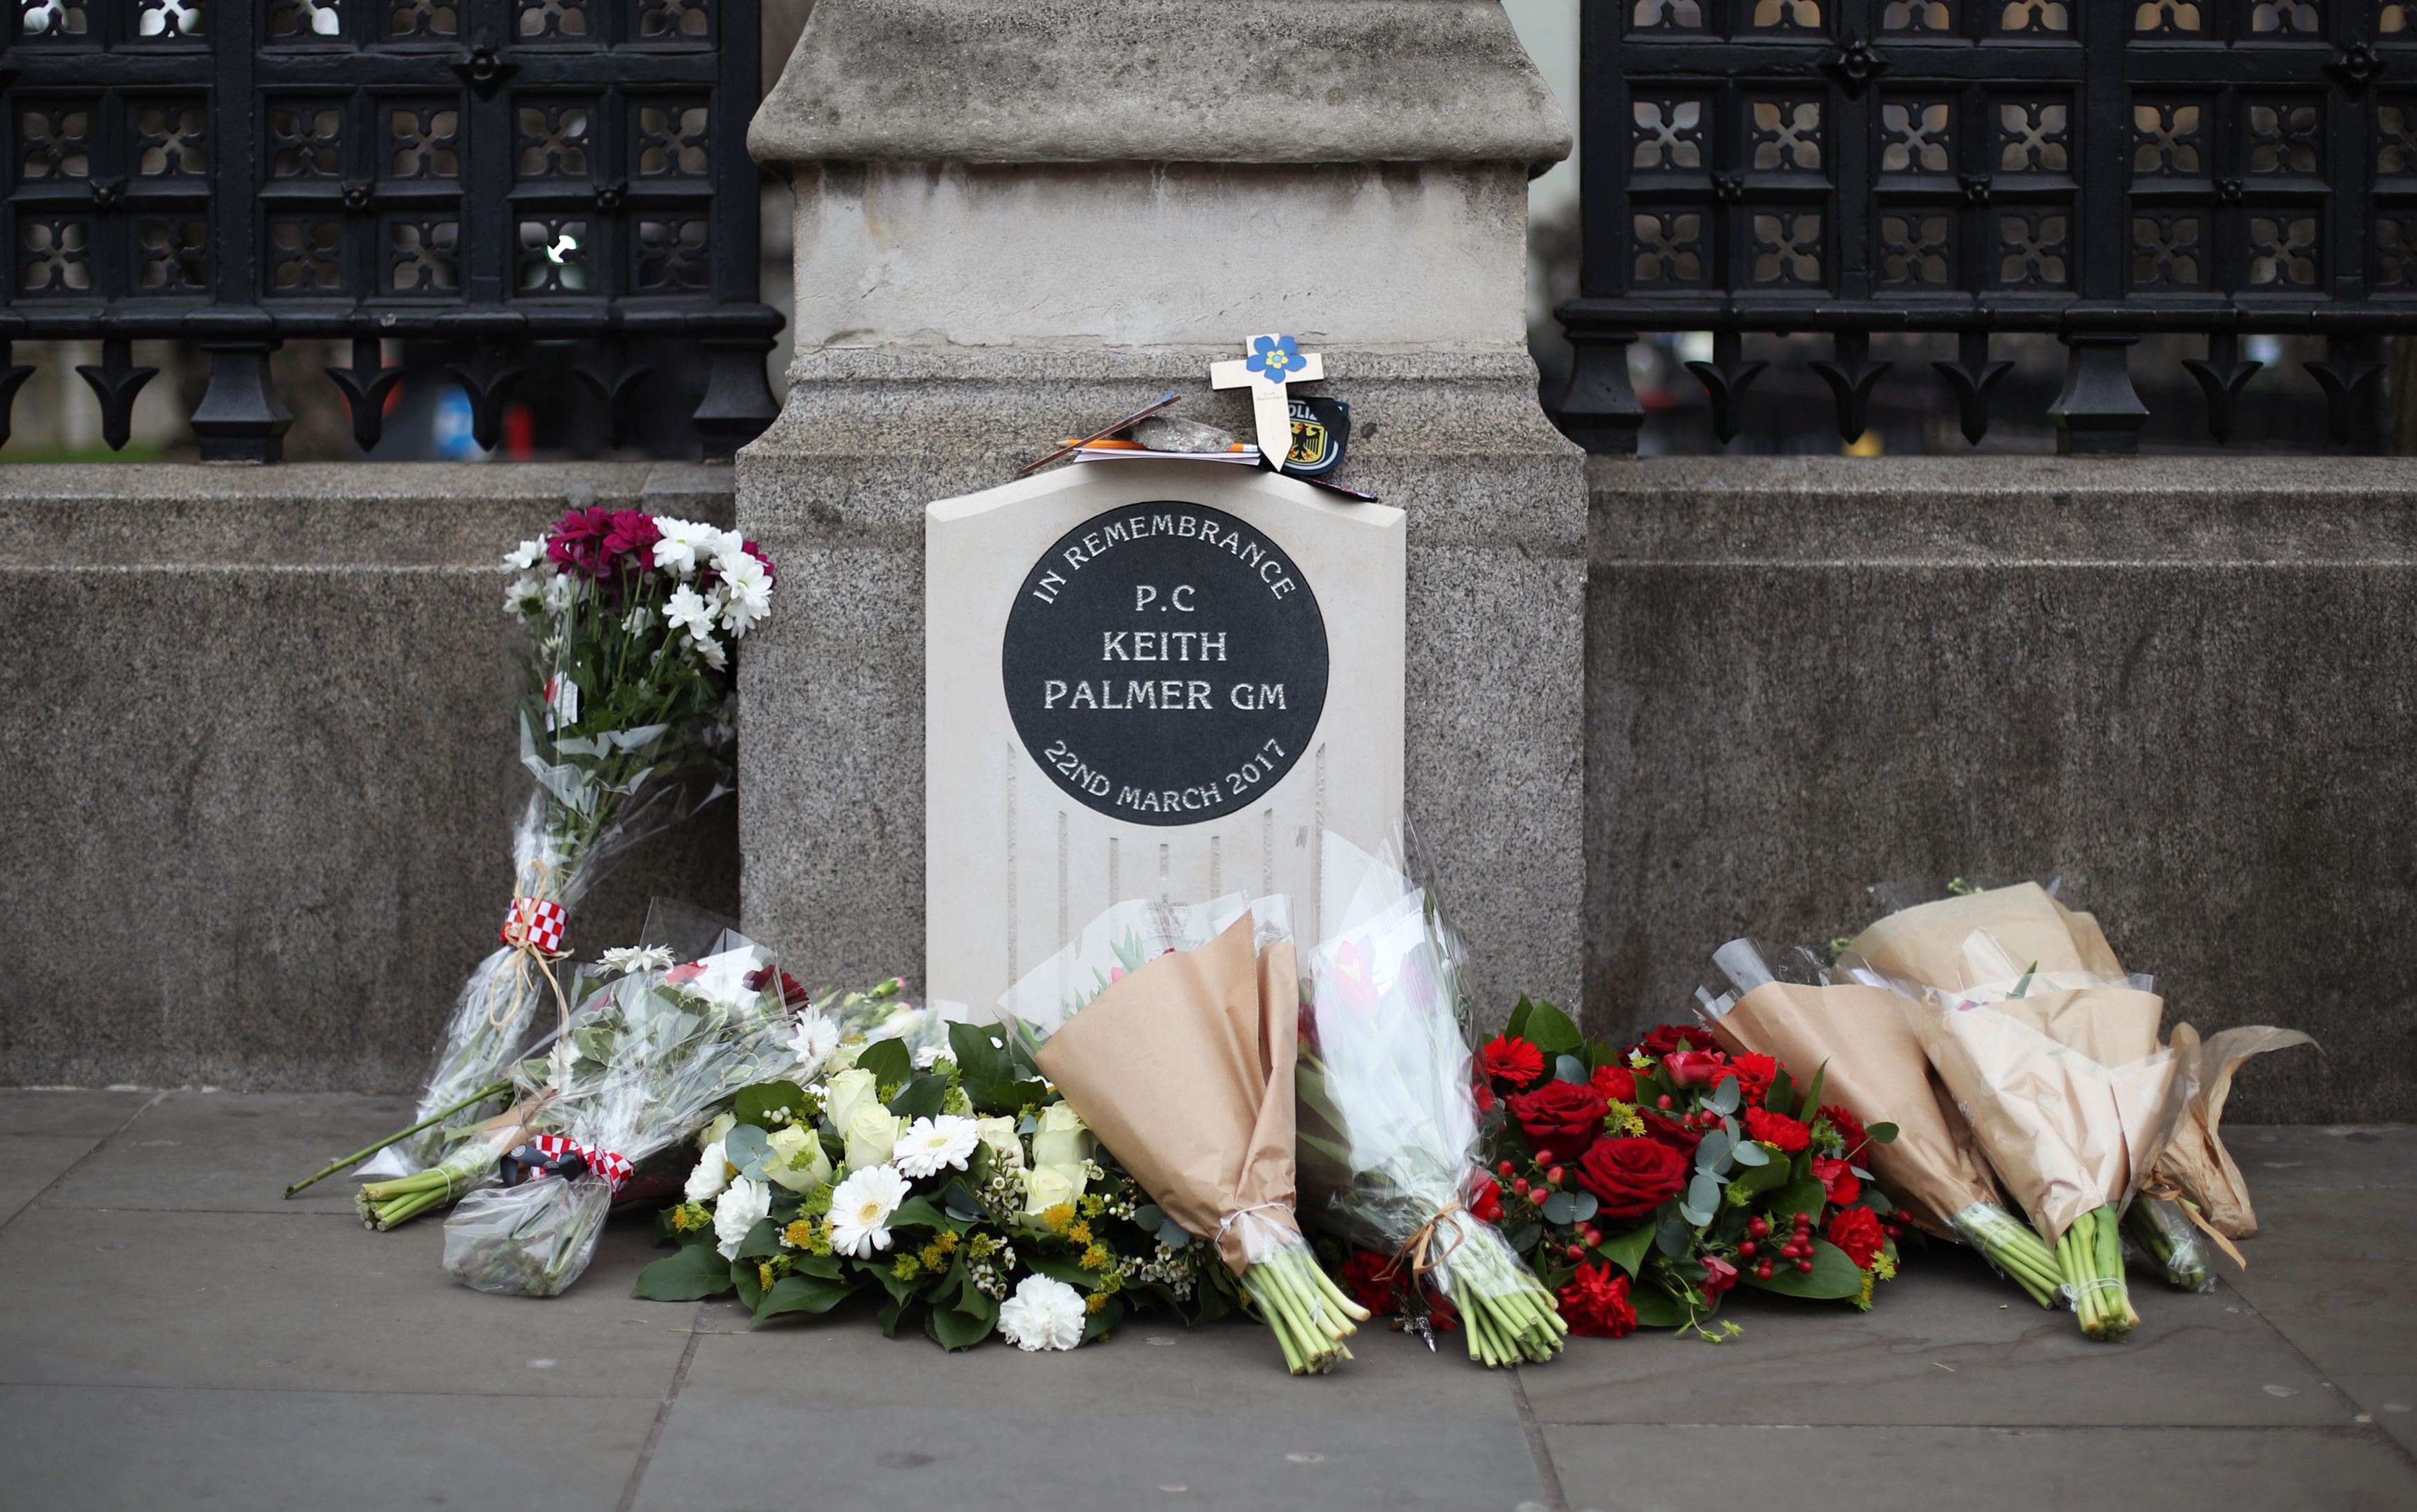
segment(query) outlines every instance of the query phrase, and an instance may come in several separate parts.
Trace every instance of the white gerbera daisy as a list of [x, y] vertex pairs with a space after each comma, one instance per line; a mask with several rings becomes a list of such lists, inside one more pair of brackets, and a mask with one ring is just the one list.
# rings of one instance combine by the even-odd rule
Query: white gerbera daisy
[[1014, 1293], [998, 1308], [997, 1324], [1004, 1338], [1026, 1352], [1072, 1350], [1081, 1343], [1087, 1322], [1087, 1307], [1081, 1294], [1066, 1283], [1040, 1275], [1028, 1275], [1019, 1283]]
[[723, 1142], [717, 1138], [701, 1152], [697, 1166], [687, 1180], [683, 1193], [686, 1202], [696, 1203], [710, 1201], [721, 1194], [728, 1185], [732, 1173], [727, 1161]]
[[902, 1173], [918, 1179], [934, 1175], [946, 1167], [965, 1171], [970, 1157], [980, 1144], [979, 1130], [972, 1118], [945, 1114], [933, 1117], [918, 1117], [897, 1140], [891, 1157]]
[[716, 1205], [714, 1224], [718, 1250], [725, 1260], [735, 1258], [737, 1248], [757, 1221], [769, 1216], [770, 1189], [766, 1182], [740, 1176], [722, 1192]]
[[643, 971], [666, 971], [674, 964], [669, 947], [657, 945], [646, 947], [611, 947], [602, 952], [601, 964], [608, 970], [617, 975], [629, 975]]
[[788, 1045], [804, 1074], [811, 1076], [838, 1046], [840, 1036], [837, 1024], [826, 1016], [809, 1013], [798, 1021]]
[[831, 1241], [834, 1252], [863, 1259], [890, 1247], [891, 1236], [887, 1221], [908, 1194], [909, 1185], [893, 1165], [868, 1166], [849, 1175], [833, 1189], [828, 1216], [832, 1227]]

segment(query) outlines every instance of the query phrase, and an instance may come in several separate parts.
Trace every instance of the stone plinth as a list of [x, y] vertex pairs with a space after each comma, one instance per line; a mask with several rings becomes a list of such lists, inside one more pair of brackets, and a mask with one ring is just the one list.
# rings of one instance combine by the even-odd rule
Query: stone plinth
[[1522, 321], [1526, 177], [1567, 150], [1568, 130], [1496, 5], [1446, 0], [1001, 7], [959, 0], [824, 0], [750, 137], [758, 157], [798, 187], [798, 356], [784, 415], [739, 461], [740, 528], [770, 549], [805, 610], [751, 638], [741, 709], [746, 916], [832, 978], [912, 971], [924, 955], [922, 510], [931, 501], [999, 484], [1062, 438], [1178, 390], [1180, 415], [1249, 433], [1247, 400], [1209, 388], [1208, 363], [1238, 356], [1246, 332], [1289, 330], [1326, 357], [1325, 392], [1354, 409], [1346, 480], [1407, 511], [1406, 802], [1419, 841], [1474, 949], [1485, 1008], [1499, 1014], [1514, 986], [1569, 997], [1578, 986], [1584, 498], [1582, 461], [1539, 413]]

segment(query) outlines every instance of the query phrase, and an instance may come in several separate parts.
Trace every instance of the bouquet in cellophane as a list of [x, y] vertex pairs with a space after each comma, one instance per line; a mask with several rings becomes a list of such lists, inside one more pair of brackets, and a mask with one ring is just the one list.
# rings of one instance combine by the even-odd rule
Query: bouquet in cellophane
[[1304, 974], [1298, 1085], [1301, 1217], [1357, 1250], [1344, 1274], [1361, 1304], [1397, 1314], [1433, 1344], [1437, 1327], [1460, 1327], [1472, 1360], [1489, 1367], [1549, 1361], [1560, 1352], [1568, 1332], [1552, 1295], [1486, 1217], [1501, 1213], [1496, 1184], [1481, 1171], [1482, 1142], [1471, 1080], [1471, 1052], [1463, 1036], [1462, 951], [1428, 893], [1388, 862], [1366, 856], [1329, 836], [1329, 873], [1345, 857], [1359, 861], [1361, 881], [1338, 931], [1309, 954]]
[[[1182, 908], [1141, 902], [1117, 905], [1113, 916], [1159, 911], [1155, 922], [1133, 934], [1167, 944], [1153, 957], [1126, 940], [1124, 930], [1096, 924], [1062, 954], [1004, 994], [1000, 1003], [1041, 1069], [1165, 1216], [1190, 1234], [1210, 1241], [1276, 1338], [1293, 1373], [1323, 1373], [1349, 1353], [1344, 1341], [1368, 1315], [1327, 1277], [1300, 1232], [1295, 1211], [1295, 1069], [1301, 996], [1285, 899], [1277, 896], [1247, 903], [1238, 897]], [[1212, 938], [1178, 945], [1208, 919], [1219, 929]], [[1102, 941], [1111, 960], [1076, 959]]]
[[774, 578], [769, 559], [736, 533], [638, 510], [570, 509], [543, 538], [527, 540], [505, 558], [507, 609], [530, 634], [517, 716], [523, 764], [537, 782], [513, 829], [514, 886], [494, 949], [474, 970], [451, 1011], [418, 1112], [428, 1126], [378, 1156], [363, 1173], [395, 1177], [433, 1166], [494, 1107], [488, 1094], [535, 1035], [541, 1005], [566, 1009], [553, 964], [562, 958], [570, 912], [618, 855], [727, 790], [735, 643], [768, 615]]
[[683, 1139], [740, 1091], [796, 1064], [801, 1050], [828, 1035], [818, 1021], [797, 1021], [787, 982], [764, 948], [732, 931], [703, 958], [675, 963], [666, 950], [638, 952], [580, 980], [581, 999], [542, 1056], [521, 1063], [514, 1077], [526, 1115], [517, 1130], [498, 1131], [493, 1142], [526, 1133], [506, 1148], [479, 1152], [502, 1161], [507, 1186], [477, 1189], [462, 1200], [445, 1223], [444, 1264], [456, 1278], [476, 1290], [530, 1295], [555, 1295], [577, 1279], [592, 1258], [612, 1197], [638, 1162]]

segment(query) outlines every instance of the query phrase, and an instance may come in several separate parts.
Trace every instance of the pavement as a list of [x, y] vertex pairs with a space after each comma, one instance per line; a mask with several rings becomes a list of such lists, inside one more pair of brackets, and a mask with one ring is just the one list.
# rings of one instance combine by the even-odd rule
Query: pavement
[[2143, 1326], [2122, 1345], [2091, 1344], [1955, 1249], [1915, 1253], [1872, 1313], [1745, 1294], [1725, 1311], [1745, 1333], [1720, 1348], [1658, 1335], [1577, 1342], [1553, 1366], [1494, 1374], [1396, 1335], [1367, 1336], [1342, 1374], [1292, 1381], [1264, 1332], [1239, 1323], [1193, 1331], [1146, 1316], [1101, 1346], [1034, 1357], [994, 1344], [951, 1358], [922, 1340], [885, 1340], [868, 1315], [784, 1322], [754, 1332], [734, 1304], [652, 1304], [629, 1297], [628, 1281], [654, 1252], [642, 1215], [616, 1220], [588, 1276], [559, 1299], [491, 1298], [450, 1282], [433, 1221], [381, 1236], [357, 1225], [344, 1181], [281, 1202], [284, 1183], [406, 1121], [398, 1097], [0, 1090], [0, 1507], [14, 1512], [133, 1508], [756, 1512], [795, 1508], [1465, 1508], [1524, 1512], [1670, 1512], [1759, 1503], [1803, 1512], [1875, 1512], [2014, 1498], [2038, 1508], [2411, 1509], [2417, 1499], [2417, 1126], [2238, 1128], [2230, 1140], [2268, 1232], [2244, 1246], [2253, 1268], [2201, 1296], [2135, 1283]]

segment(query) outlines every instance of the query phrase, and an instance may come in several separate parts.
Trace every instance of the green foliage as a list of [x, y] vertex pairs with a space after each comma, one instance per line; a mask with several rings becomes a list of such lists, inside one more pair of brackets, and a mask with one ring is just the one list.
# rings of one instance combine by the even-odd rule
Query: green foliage
[[687, 1243], [672, 1255], [653, 1262], [640, 1272], [633, 1286], [632, 1296], [645, 1299], [681, 1302], [719, 1296], [730, 1293], [734, 1284], [729, 1263], [723, 1261], [711, 1241]]
[[749, 1086], [737, 1094], [732, 1111], [738, 1124], [766, 1128], [782, 1126], [768, 1116], [775, 1111], [785, 1109], [791, 1120], [801, 1112], [807, 1101], [803, 1089], [792, 1081], [780, 1080]]
[[876, 1041], [865, 1048], [857, 1059], [857, 1066], [873, 1074], [877, 1084], [904, 1084], [913, 1077], [912, 1051], [903, 1040], [893, 1038]]
[[777, 1315], [795, 1313], [823, 1314], [859, 1290], [855, 1284], [808, 1274], [794, 1274], [778, 1279], [770, 1289], [763, 1293], [753, 1310], [753, 1321], [757, 1325]]
[[1617, 1264], [1633, 1278], [1654, 1243], [1656, 1230], [1654, 1224], [1647, 1223], [1622, 1233], [1607, 1236], [1595, 1251], [1612, 1263]]
[[1525, 1036], [1548, 1058], [1567, 1054], [1578, 1049], [1583, 1042], [1583, 1036], [1575, 1023], [1561, 1010], [1548, 1001], [1539, 999], [1531, 1001], [1525, 1023]]
[[1758, 1278], [1751, 1269], [1741, 1271], [1742, 1283], [1761, 1290], [1796, 1297], [1823, 1300], [1842, 1299], [1859, 1294], [1862, 1282], [1862, 1273], [1846, 1252], [1824, 1240], [1815, 1239], [1814, 1244], [1814, 1269], [1809, 1274], [1797, 1270], [1793, 1263], [1783, 1263], [1770, 1279]]
[[902, 1117], [932, 1117], [942, 1111], [948, 1086], [947, 1077], [935, 1074], [925, 1074], [914, 1077], [888, 1104], [890, 1111]]

